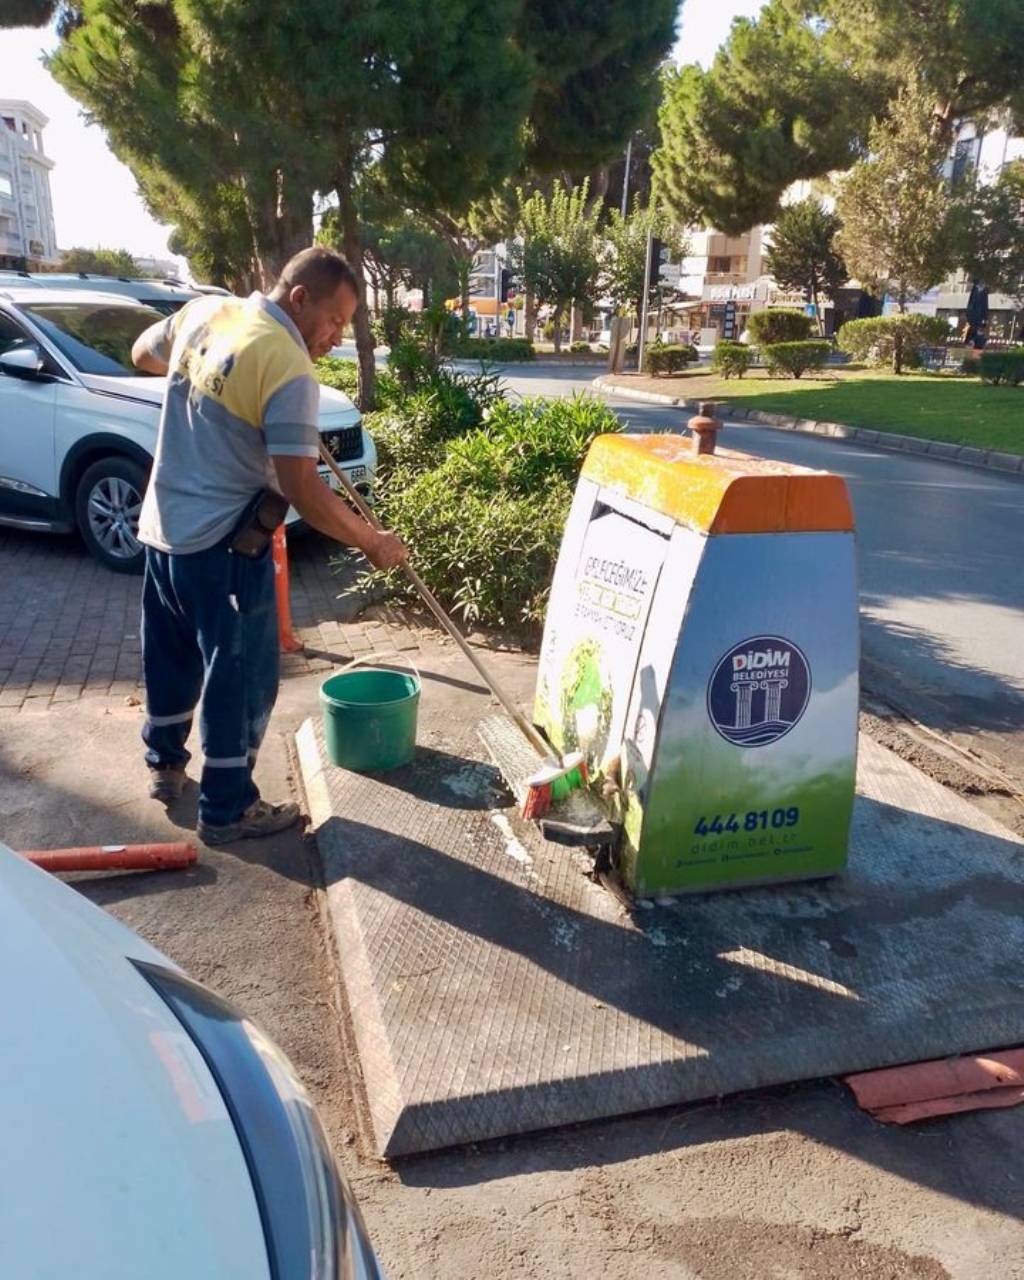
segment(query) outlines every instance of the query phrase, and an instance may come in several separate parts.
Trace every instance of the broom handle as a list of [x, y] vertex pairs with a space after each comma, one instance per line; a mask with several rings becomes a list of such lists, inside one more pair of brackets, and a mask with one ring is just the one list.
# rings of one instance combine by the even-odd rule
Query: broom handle
[[[545, 758], [552, 756], [552, 748], [519, 710], [471, 648], [460, 631], [412, 566], [406, 560], [401, 567], [421, 598], [447, 633], [452, 638], [506, 712], [534, 748]], [[321, 440], [319, 447], [321, 459], [337, 479], [346, 495], [366, 522], [379, 532], [386, 532], [384, 527], [347, 476], [336, 463]]]

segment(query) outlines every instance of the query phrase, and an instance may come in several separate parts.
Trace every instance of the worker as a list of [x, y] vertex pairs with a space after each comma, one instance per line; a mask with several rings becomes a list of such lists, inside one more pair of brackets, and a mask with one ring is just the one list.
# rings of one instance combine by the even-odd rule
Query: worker
[[296, 804], [264, 802], [252, 777], [256, 757], [276, 699], [280, 672], [271, 540], [290, 503], [309, 525], [361, 552], [378, 568], [392, 568], [406, 557], [402, 541], [365, 523], [318, 476], [319, 388], [312, 362], [337, 344], [357, 305], [357, 279], [344, 257], [325, 248], [309, 248], [292, 257], [267, 296], [256, 292], [246, 299], [206, 295], [144, 331], [133, 345], [132, 360], [141, 371], [168, 376], [152, 472], [140, 515], [139, 538], [146, 548], [142, 611], [142, 651], [147, 715], [143, 731], [151, 797], [169, 805], [182, 794], [190, 754], [185, 745], [201, 697], [200, 732], [204, 761], [200, 782], [198, 834], [208, 846], [272, 834], [297, 821]]

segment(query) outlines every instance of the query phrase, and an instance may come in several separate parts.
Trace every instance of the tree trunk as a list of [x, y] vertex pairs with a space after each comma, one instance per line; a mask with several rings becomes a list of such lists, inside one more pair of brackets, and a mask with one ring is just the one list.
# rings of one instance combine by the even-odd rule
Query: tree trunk
[[470, 279], [472, 260], [463, 255], [457, 261], [457, 265], [460, 293], [460, 313], [463, 326], [463, 336], [469, 336], [470, 290]]
[[343, 251], [356, 276], [358, 284], [358, 300], [353, 319], [358, 365], [358, 407], [365, 413], [375, 408], [376, 372], [374, 342], [366, 300], [366, 290], [362, 250], [355, 206], [347, 176], [343, 172], [339, 177], [336, 190], [343, 231]]
[[582, 340], [582, 327], [583, 323], [582, 310], [579, 306], [573, 305], [571, 313], [570, 332], [570, 336], [571, 342], [576, 342]]
[[553, 330], [553, 337], [555, 354], [560, 354], [561, 350], [561, 320], [564, 308], [564, 304], [560, 303], [556, 305], [552, 316]]
[[811, 301], [814, 308], [815, 318], [819, 336], [823, 338], [825, 334], [824, 320], [819, 303], [819, 295], [816, 282], [812, 280], [810, 289], [811, 297]]
[[[902, 371], [904, 351], [904, 335], [898, 328], [894, 335], [893, 354], [893, 371], [895, 375], [901, 375]], [[901, 284], [898, 295], [898, 310], [900, 315], [906, 314], [907, 308], [907, 288]]]
[[531, 343], [535, 341], [536, 321], [536, 299], [533, 291], [527, 287], [524, 294], [524, 316], [525, 336]]
[[263, 289], [270, 289], [278, 278], [284, 266], [294, 254], [313, 244], [312, 216], [313, 204], [312, 191], [295, 184], [285, 183], [279, 174], [278, 188], [255, 207], [250, 203], [250, 217], [254, 219], [254, 239]]

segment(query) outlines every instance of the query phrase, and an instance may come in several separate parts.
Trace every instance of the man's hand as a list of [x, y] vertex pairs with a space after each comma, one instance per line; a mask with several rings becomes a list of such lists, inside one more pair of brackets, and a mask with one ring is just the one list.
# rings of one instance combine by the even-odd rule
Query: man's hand
[[407, 550], [401, 540], [394, 534], [387, 532], [375, 533], [375, 541], [363, 548], [364, 554], [377, 569], [388, 569], [396, 567], [407, 559]]

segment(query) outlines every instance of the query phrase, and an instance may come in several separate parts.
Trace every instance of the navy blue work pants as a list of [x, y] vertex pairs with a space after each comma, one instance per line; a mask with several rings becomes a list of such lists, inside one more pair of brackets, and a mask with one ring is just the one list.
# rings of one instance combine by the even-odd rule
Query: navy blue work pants
[[200, 733], [204, 762], [200, 783], [199, 816], [206, 824], [223, 825], [235, 822], [260, 795], [251, 774], [277, 695], [279, 676], [279, 645], [275, 606], [274, 569], [269, 548], [259, 559], [249, 559], [222, 545], [191, 554], [171, 554], [147, 548], [142, 607], [142, 650], [147, 716], [143, 732], [148, 766], [185, 766], [191, 757], [185, 745], [201, 698]]

